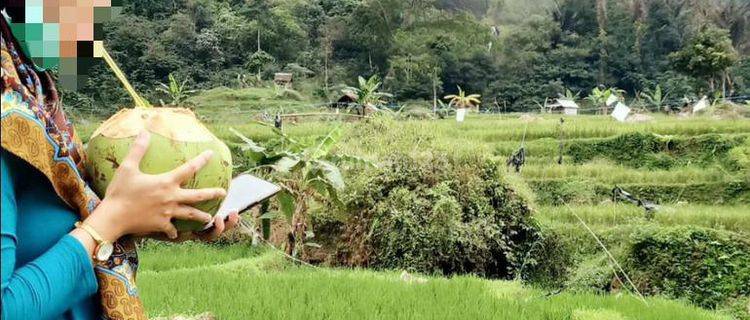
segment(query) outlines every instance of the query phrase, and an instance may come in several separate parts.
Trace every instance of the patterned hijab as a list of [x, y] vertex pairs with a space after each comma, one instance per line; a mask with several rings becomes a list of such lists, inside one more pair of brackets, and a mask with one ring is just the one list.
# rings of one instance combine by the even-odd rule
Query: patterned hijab
[[[57, 90], [49, 73], [37, 69], [24, 54], [13, 36], [5, 19], [0, 16], [0, 23], [2, 34], [2, 90], [1, 131], [2, 148], [17, 156], [44, 174], [49, 180], [58, 196], [84, 219], [91, 214], [100, 201], [85, 182], [84, 157], [81, 141], [77, 136], [72, 125], [63, 112]], [[138, 264], [134, 243], [131, 239], [122, 239], [115, 244], [115, 250], [109, 261], [96, 264], [95, 271], [98, 281], [100, 298], [104, 319], [147, 319], [135, 286], [135, 274]]]

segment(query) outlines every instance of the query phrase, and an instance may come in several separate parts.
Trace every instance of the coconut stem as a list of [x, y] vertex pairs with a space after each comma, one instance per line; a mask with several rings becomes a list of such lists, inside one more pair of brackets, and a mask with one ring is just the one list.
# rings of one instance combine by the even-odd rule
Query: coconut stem
[[139, 95], [132, 86], [127, 79], [125, 75], [104, 47], [103, 45], [98, 45], [99, 52], [102, 57], [106, 62], [110, 68], [123, 85], [134, 101], [136, 106], [137, 107], [148, 108], [152, 107], [150, 103]]

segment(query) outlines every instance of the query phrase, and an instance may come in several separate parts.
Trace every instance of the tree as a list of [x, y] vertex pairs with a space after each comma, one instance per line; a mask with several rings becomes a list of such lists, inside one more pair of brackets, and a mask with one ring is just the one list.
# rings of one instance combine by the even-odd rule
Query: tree
[[232, 130], [244, 143], [243, 149], [248, 161], [253, 167], [252, 171], [261, 172], [270, 175], [270, 179], [283, 189], [276, 197], [278, 211], [285, 217], [289, 227], [286, 248], [287, 253], [294, 256], [299, 256], [306, 245], [316, 245], [310, 242], [314, 236], [313, 229], [308, 214], [312, 202], [340, 204], [339, 193], [346, 185], [340, 166], [347, 164], [370, 165], [367, 161], [357, 157], [335, 153], [334, 149], [341, 136], [341, 128], [336, 128], [324, 136], [311, 140], [296, 140], [284, 134], [282, 130], [260, 123], [272, 129], [277, 139], [269, 141], [264, 147], [236, 131]]
[[477, 94], [466, 95], [466, 92], [458, 85], [458, 94], [448, 95], [444, 97], [445, 100], [449, 100], [449, 104], [459, 109], [464, 109], [468, 108], [477, 107], [481, 104], [481, 95]]
[[256, 76], [258, 80], [261, 80], [261, 74], [264, 68], [275, 61], [275, 58], [266, 52], [262, 50], [258, 50], [251, 55], [246, 65], [247, 68], [251, 70], [256, 70], [257, 72]]
[[641, 91], [640, 96], [646, 100], [649, 106], [656, 108], [654, 109], [659, 109], [663, 107], [665, 112], [669, 112], [669, 106], [665, 105], [666, 100], [669, 95], [668, 93], [663, 92], [661, 86], [657, 84], [653, 90], [646, 88], [643, 93]]
[[[676, 69], [692, 76], [704, 79], [708, 81], [709, 87], [712, 92], [716, 92], [716, 87], [717, 77], [720, 77], [724, 84], [729, 76], [726, 71], [738, 61], [738, 56], [733, 46], [727, 30], [714, 27], [706, 27], [688, 42], [684, 48], [670, 55], [670, 59]], [[723, 88], [723, 93], [726, 94], [726, 88]]]
[[391, 93], [379, 92], [382, 83], [377, 75], [373, 75], [368, 79], [366, 79], [361, 76], [358, 77], [358, 83], [359, 87], [347, 87], [342, 91], [351, 92], [358, 96], [357, 103], [363, 108], [362, 112], [364, 115], [365, 111], [364, 108], [378, 108], [386, 102], [384, 98], [392, 97]]

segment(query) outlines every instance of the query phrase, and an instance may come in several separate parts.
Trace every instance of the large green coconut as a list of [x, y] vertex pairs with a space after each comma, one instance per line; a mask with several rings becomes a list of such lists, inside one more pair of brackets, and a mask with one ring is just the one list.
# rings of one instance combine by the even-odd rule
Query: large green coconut
[[[93, 134], [87, 146], [87, 158], [86, 168], [92, 180], [92, 187], [100, 197], [104, 196], [108, 185], [117, 169], [128, 152], [137, 135], [144, 129], [151, 133], [150, 145], [140, 164], [140, 171], [149, 174], [161, 174], [172, 170], [207, 150], [213, 150], [214, 154], [209, 163], [204, 167], [190, 180], [185, 183], [182, 187], [193, 189], [221, 187], [227, 190], [232, 174], [232, 165], [231, 154], [227, 146], [210, 132], [204, 125], [199, 122], [191, 111], [183, 108], [135, 108], [122, 110], [103, 123]], [[193, 206], [214, 216], [220, 205], [221, 199], [198, 203]], [[200, 222], [186, 221], [175, 221], [174, 224], [180, 231], [201, 230], [203, 226]]]

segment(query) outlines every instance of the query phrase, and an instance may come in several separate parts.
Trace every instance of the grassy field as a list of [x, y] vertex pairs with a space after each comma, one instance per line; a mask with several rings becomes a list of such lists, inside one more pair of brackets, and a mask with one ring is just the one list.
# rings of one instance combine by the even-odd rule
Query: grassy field
[[562, 293], [554, 294], [524, 286], [517, 282], [483, 280], [475, 277], [436, 278], [427, 276], [425, 283], [404, 281], [398, 272], [381, 272], [358, 270], [326, 269], [292, 266], [275, 252], [248, 248], [241, 245], [221, 247], [190, 243], [181, 245], [151, 245], [141, 250], [141, 268], [138, 281], [142, 297], [150, 316], [165, 316], [177, 314], [194, 315], [209, 312], [221, 319], [510, 319], [569, 319], [573, 320], [628, 319], [731, 319], [720, 314], [701, 310], [679, 302], [649, 297], [646, 304], [630, 294], [606, 295]]
[[570, 224], [580, 226], [579, 220], [574, 216], [577, 215], [588, 224], [594, 228], [609, 228], [650, 223], [667, 226], [689, 225], [731, 231], [750, 235], [750, 219], [747, 205], [726, 206], [677, 204], [663, 206], [655, 213], [652, 221], [648, 221], [645, 217], [644, 210], [629, 204], [610, 204], [597, 205], [580, 205], [571, 207], [561, 206], [543, 206], [537, 209], [536, 215], [541, 222], [549, 224]]

